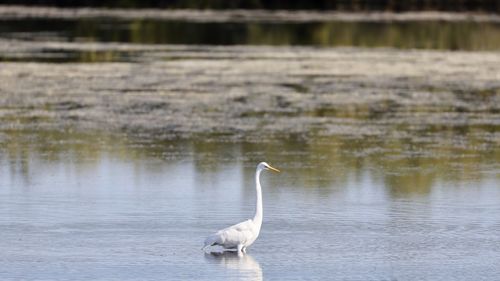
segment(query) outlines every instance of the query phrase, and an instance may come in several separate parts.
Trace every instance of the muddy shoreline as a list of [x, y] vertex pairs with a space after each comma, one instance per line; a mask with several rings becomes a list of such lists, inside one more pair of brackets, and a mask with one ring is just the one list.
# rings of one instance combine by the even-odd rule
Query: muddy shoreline
[[[500, 138], [500, 53], [487, 52], [410, 51], [386, 49], [278, 47], [148, 46], [117, 44], [39, 43], [25, 44], [24, 52], [30, 53], [39, 48], [61, 50], [103, 50], [115, 49], [134, 52], [134, 62], [86, 63], [65, 63], [61, 64], [22, 62], [2, 63], [0, 69], [0, 130], [64, 130], [68, 128], [79, 130], [96, 129], [146, 135], [156, 138], [187, 138], [203, 135], [218, 135], [234, 140], [257, 138], [261, 135], [338, 136], [361, 138], [369, 136], [397, 139], [410, 138], [416, 141], [445, 140], [452, 134], [497, 144]], [[0, 44], [2, 52], [22, 52], [23, 45], [3, 40]]]
[[183, 9], [179, 10], [143, 9], [117, 9], [95, 8], [62, 8], [38, 6], [33, 7], [27, 6], [0, 5], [0, 15], [1, 19], [38, 18], [54, 19], [97, 18], [134, 19], [181, 20], [197, 22], [271, 22], [275, 23], [284, 22], [294, 22], [298, 23], [334, 21], [406, 21], [453, 21], [500, 22], [500, 16], [495, 14], [477, 13], [435, 12], [434, 11], [397, 13], [393, 12], [362, 12], [354, 13], [344, 12], [294, 11], [280, 10], [276, 11], [258, 10], [197, 10]]

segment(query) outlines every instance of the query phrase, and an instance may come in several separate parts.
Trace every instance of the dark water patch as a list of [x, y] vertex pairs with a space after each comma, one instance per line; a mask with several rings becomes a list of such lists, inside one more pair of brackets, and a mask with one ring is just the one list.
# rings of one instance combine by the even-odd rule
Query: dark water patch
[[284, 83], [280, 85], [282, 86], [294, 90], [295, 92], [302, 93], [308, 93], [309, 91], [308, 87], [302, 84], [296, 83]]
[[129, 62], [134, 61], [141, 56], [143, 52], [133, 51], [108, 50], [104, 51], [89, 51], [73, 50], [53, 48], [49, 49], [45, 48], [38, 50], [35, 48], [31, 51], [27, 51], [17, 52], [14, 50], [0, 54], [0, 61], [5, 62], [29, 62], [52, 63], [91, 63], [114, 62]]
[[425, 132], [430, 134], [441, 133], [447, 133], [445, 132], [453, 133], [453, 135], [468, 135], [473, 131], [479, 134], [482, 132], [487, 133], [491, 133], [500, 132], [500, 124], [494, 124], [496, 123], [491, 124], [485, 123], [487, 124], [477, 124], [473, 125], [467, 124], [443, 124], [427, 125], [424, 130]]
[[68, 111], [82, 109], [88, 106], [86, 105], [78, 102], [72, 101], [63, 101], [61, 102], [49, 104], [46, 104], [45, 107], [47, 110], [64, 111]]
[[158, 110], [163, 111], [168, 110], [170, 109], [170, 105], [166, 102], [155, 102], [150, 101], [146, 102], [137, 102], [130, 105], [120, 110], [119, 111], [123, 113], [132, 114], [149, 114], [153, 112]]
[[473, 50], [500, 50], [500, 27], [499, 23], [483, 22], [443, 22], [439, 21], [391, 22], [341, 22], [295, 23], [239, 23], [233, 22], [217, 23], [209, 22], [203, 23], [184, 21], [140, 20], [123, 20], [100, 18], [90, 18], [77, 20], [47, 19], [33, 19], [1, 20], [0, 36], [4, 38], [41, 41], [83, 42], [112, 42], [146, 44], [218, 45], [261, 45], [312, 46], [335, 47], [341, 46], [364, 47], [389, 47], [405, 49]]
[[242, 97], [237, 97], [233, 99], [234, 102], [239, 103], [246, 104], [248, 101], [248, 97], [240, 96]]
[[272, 111], [256, 110], [245, 110], [238, 113], [237, 116], [239, 118], [254, 118], [262, 121], [262, 123], [272, 122], [272, 118], [287, 117], [295, 117], [300, 114], [300, 110], [291, 108], [288, 108], [288, 104], [286, 102], [282, 102], [280, 107], [280, 101], [276, 104], [282, 109], [277, 109]]
[[310, 115], [318, 117], [336, 117], [341, 115], [336, 107], [328, 106], [323, 105], [323, 106], [320, 107], [309, 113]]
[[371, 119], [377, 119], [390, 117], [390, 116], [395, 114], [401, 106], [399, 103], [394, 100], [390, 99], [386, 99], [386, 100], [379, 101], [369, 105], [368, 114], [368, 118]]
[[289, 100], [288, 102], [284, 96], [276, 96], [275, 101], [276, 99], [276, 103], [279, 108], [283, 108], [284, 109], [289, 108], [292, 103]]
[[455, 90], [454, 93], [456, 97], [466, 102], [475, 102], [480, 103], [491, 104], [492, 107], [495, 107], [496, 105], [492, 103], [495, 97], [499, 95], [500, 93], [500, 88], [485, 88], [487, 89], [471, 90], [466, 90], [468, 89], [460, 90]]
[[361, 119], [374, 120], [388, 118], [396, 114], [400, 110], [402, 106], [393, 100], [384, 100], [366, 104], [362, 103], [358, 104], [334, 105], [323, 104], [311, 111], [307, 111], [299, 113], [311, 116], [320, 117], [329, 117], [344, 118]]

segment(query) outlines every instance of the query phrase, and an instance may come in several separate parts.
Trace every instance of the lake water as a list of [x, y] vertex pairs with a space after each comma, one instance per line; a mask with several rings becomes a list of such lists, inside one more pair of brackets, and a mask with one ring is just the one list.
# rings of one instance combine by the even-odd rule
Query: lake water
[[[429, 147], [413, 143], [384, 144], [375, 139], [353, 140], [337, 137], [302, 140], [289, 136], [264, 138], [258, 142], [224, 142], [215, 137], [196, 140], [152, 141], [129, 136], [96, 132], [5, 130], [0, 133], [0, 280], [368, 280], [494, 280], [500, 275], [500, 198], [499, 147], [471, 144], [461, 148]], [[204, 254], [200, 249], [206, 236], [218, 229], [251, 217], [254, 209], [254, 169], [258, 161], [267, 161], [283, 171], [279, 174], [264, 173], [262, 180], [264, 203], [264, 221], [261, 235], [245, 256]]]
[[274, 45], [331, 46], [383, 47], [430, 49], [477, 50], [498, 50], [500, 46], [500, 22], [450, 21], [404, 21], [400, 22], [380, 21], [335, 21], [306, 23], [256, 22], [197, 22], [174, 20], [135, 20], [104, 18], [72, 19], [50, 19], [36, 18], [34, 19], [0, 19], [0, 33], [3, 37], [34, 40], [49, 40], [85, 42], [127, 42], [147, 44], [227, 45]]
[[[210, 82], [222, 80], [226, 70], [215, 69], [217, 78], [203, 79], [204, 66], [218, 57], [196, 60], [196, 47], [209, 49], [200, 53], [201, 58], [220, 45], [282, 46], [286, 46], [351, 47], [346, 53], [365, 52], [358, 60], [369, 59], [369, 47], [386, 47], [395, 49], [460, 50], [467, 54], [486, 51], [493, 57], [500, 48], [500, 26], [498, 22], [446, 21], [261, 23], [257, 22], [196, 22], [173, 20], [143, 20], [100, 18], [75, 19], [0, 19], [0, 65], [19, 65], [24, 69], [1, 72], [11, 83], [0, 89], [8, 98], [0, 97], [0, 174], [0, 280], [402, 280], [498, 280], [500, 273], [500, 158], [498, 109], [490, 104], [498, 100], [498, 84], [485, 79], [487, 87], [474, 91], [474, 81], [452, 91], [461, 98], [455, 107], [432, 104], [432, 95], [447, 95], [429, 86], [421, 86], [404, 73], [393, 84], [375, 83], [380, 78], [367, 78], [368, 84], [358, 72], [354, 84], [371, 89], [356, 94], [376, 95], [397, 91], [408, 105], [398, 107], [388, 99], [373, 110], [345, 94], [345, 108], [301, 108], [294, 113], [314, 122], [336, 119], [329, 131], [294, 134], [283, 129], [247, 135], [245, 123], [236, 131], [245, 137], [237, 138], [203, 131], [186, 139], [172, 138], [172, 134], [130, 132], [125, 130], [98, 131], [84, 116], [70, 113], [97, 105], [115, 113], [128, 108], [133, 114], [112, 116], [132, 122], [149, 112], [173, 114], [167, 99], [180, 99], [184, 91], [206, 94], [219, 90]], [[219, 229], [252, 217], [255, 203], [254, 172], [259, 161], [266, 161], [283, 171], [279, 174], [265, 173], [262, 177], [264, 205], [264, 221], [259, 239], [248, 250], [248, 255], [208, 254], [201, 251], [205, 237]], [[252, 116], [227, 115], [239, 122], [248, 117], [265, 127], [275, 115], [258, 110], [270, 104], [258, 87], [248, 90], [248, 68], [235, 68], [236, 75], [227, 89], [242, 91], [259, 100], [247, 102]], [[319, 79], [309, 91], [300, 80], [282, 81], [283, 87], [293, 89], [292, 98], [308, 92], [307, 101], [342, 90], [343, 75], [321, 75], [329, 69], [320, 67], [313, 71], [310, 80]], [[146, 54], [161, 44], [170, 61], [185, 59], [185, 65], [201, 67], [178, 74], [157, 71], [160, 66], [139, 60], [134, 48]], [[44, 74], [56, 63], [67, 63], [71, 80]], [[94, 75], [90, 62], [110, 68], [110, 88], [101, 72]], [[121, 99], [145, 103], [145, 107], [112, 107], [112, 103]], [[199, 77], [198, 83], [161, 88], [191, 75]], [[419, 108], [411, 106], [413, 92], [430, 100]], [[449, 73], [449, 77], [463, 76], [461, 60]], [[203, 124], [203, 118], [185, 118], [189, 125]], [[129, 63], [131, 71], [123, 71], [115, 61]], [[286, 99], [276, 99], [277, 108], [287, 108]], [[246, 55], [236, 48], [223, 56]], [[229, 69], [239, 61], [225, 60], [224, 69]], [[176, 57], [174, 45], [183, 45], [183, 53]], [[148, 104], [146, 100], [157, 93], [164, 95]], [[374, 69], [383, 73], [386, 65], [378, 63]], [[33, 102], [19, 101], [28, 92]], [[26, 81], [29, 89], [18, 86], [16, 81]], [[401, 54], [391, 57], [396, 63], [405, 57]], [[258, 62], [266, 70], [265, 54]], [[429, 75], [412, 78], [429, 82]], [[146, 126], [158, 119], [141, 119]], [[290, 77], [263, 74], [279, 80]], [[438, 60], [447, 60], [446, 52], [441, 52]], [[450, 78], [445, 84], [462, 86]], [[430, 76], [440, 74], [430, 67]], [[473, 106], [476, 95], [483, 97]], [[307, 63], [296, 69], [309, 69]], [[198, 107], [210, 113], [211, 107]], [[281, 82], [264, 80], [268, 85]], [[392, 130], [373, 130], [390, 126]], [[306, 59], [307, 51], [298, 51]], [[246, 98], [234, 98], [243, 104]]]
[[[179, 45], [249, 45], [343, 47], [418, 49], [482, 51], [500, 51], [500, 26], [499, 22], [453, 21], [336, 21], [301, 23], [265, 22], [194, 22], [186, 20], [128, 19], [102, 18], [70, 19], [49, 19], [36, 18], [0, 19], [0, 40], [18, 40], [31, 42], [33, 48], [41, 42], [108, 43], [129, 43], [147, 45], [172, 44]], [[0, 54], [0, 61], [84, 62], [121, 61], [133, 60], [133, 52], [115, 49], [86, 51], [56, 47], [40, 46], [35, 54]]]

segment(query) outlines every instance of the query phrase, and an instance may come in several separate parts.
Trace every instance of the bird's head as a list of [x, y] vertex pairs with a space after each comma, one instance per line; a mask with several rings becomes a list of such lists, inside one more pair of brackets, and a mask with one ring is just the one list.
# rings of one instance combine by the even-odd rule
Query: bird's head
[[271, 166], [267, 163], [266, 162], [262, 162], [258, 164], [257, 169], [260, 170], [270, 170], [275, 172], [279, 172], [281, 171]]

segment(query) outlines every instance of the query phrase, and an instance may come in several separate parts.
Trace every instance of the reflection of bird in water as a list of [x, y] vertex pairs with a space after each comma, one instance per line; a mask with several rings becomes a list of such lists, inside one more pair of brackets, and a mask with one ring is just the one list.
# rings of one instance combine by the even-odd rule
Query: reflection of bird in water
[[252, 257], [248, 254], [244, 254], [240, 252], [228, 251], [223, 252], [217, 252], [205, 253], [205, 258], [211, 262], [219, 264], [229, 269], [238, 271], [239, 280], [250, 280], [254, 281], [263, 280], [263, 275], [262, 270], [259, 263]]
[[225, 249], [237, 250], [239, 252], [246, 252], [246, 248], [256, 240], [259, 234], [262, 222], [263, 211], [262, 202], [262, 195], [260, 181], [260, 173], [264, 170], [271, 170], [277, 172], [281, 172], [277, 169], [272, 167], [268, 164], [264, 162], [260, 162], [257, 166], [255, 177], [256, 185], [256, 208], [254, 218], [218, 231], [205, 239], [203, 250], [204, 250], [208, 247], [216, 245], [220, 245]]

